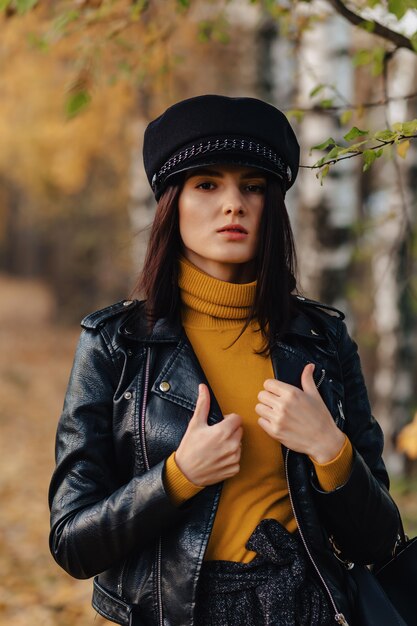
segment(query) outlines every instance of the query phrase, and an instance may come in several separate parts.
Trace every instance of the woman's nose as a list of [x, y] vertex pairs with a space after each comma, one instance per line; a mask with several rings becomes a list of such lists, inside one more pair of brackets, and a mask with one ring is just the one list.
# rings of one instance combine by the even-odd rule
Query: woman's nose
[[223, 207], [223, 211], [224, 215], [244, 215], [244, 208], [240, 191], [236, 190], [237, 191], [232, 191], [224, 198]]

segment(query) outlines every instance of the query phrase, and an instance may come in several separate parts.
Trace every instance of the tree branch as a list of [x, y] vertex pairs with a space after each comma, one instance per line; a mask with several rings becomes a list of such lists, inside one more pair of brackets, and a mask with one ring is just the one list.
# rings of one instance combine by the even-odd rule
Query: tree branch
[[322, 107], [320, 103], [313, 105], [310, 107], [288, 107], [281, 109], [285, 112], [295, 110], [304, 113], [320, 113], [322, 114], [331, 113], [349, 110], [368, 109], [385, 106], [391, 102], [409, 100], [417, 98], [417, 92], [412, 93], [399, 96], [392, 96], [375, 101], [362, 103], [348, 103], [341, 105], [337, 105]]
[[[415, 53], [415, 50], [410, 39], [400, 33], [394, 31], [380, 23], [374, 20], [372, 20], [373, 27], [372, 34], [377, 35], [394, 44], [398, 48], [405, 48]], [[368, 20], [348, 9], [342, 0], [327, 0], [330, 5], [341, 15], [347, 20], [355, 26], [361, 27]]]
[[[327, 165], [334, 165], [339, 162], [348, 159], [363, 155], [363, 150], [353, 149], [349, 154], [345, 154], [342, 156], [337, 156], [319, 164], [307, 165], [300, 164], [299, 167], [305, 169], [321, 169]], [[377, 140], [379, 144], [371, 146], [366, 150], [376, 151], [382, 148], [396, 144], [413, 139], [417, 139], [417, 133], [412, 135], [401, 135], [395, 139], [385, 141], [381, 140]]]

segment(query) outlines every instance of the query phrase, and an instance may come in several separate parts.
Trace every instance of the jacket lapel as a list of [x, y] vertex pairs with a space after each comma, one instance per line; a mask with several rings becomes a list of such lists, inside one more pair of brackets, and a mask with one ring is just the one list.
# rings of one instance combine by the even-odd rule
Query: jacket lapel
[[211, 389], [189, 341], [184, 333], [171, 355], [166, 364], [158, 375], [153, 384], [151, 391], [163, 399], [167, 400], [194, 412], [198, 396], [198, 385], [204, 383], [209, 387], [211, 399], [208, 423], [212, 424], [222, 420], [222, 414], [217, 401]]
[[293, 347], [290, 343], [292, 337], [297, 336], [309, 347], [313, 348], [314, 344], [326, 342], [326, 338], [321, 329], [311, 324], [311, 320], [301, 312], [294, 317], [288, 330], [282, 340], [277, 340], [274, 345], [271, 352], [271, 358], [275, 376], [279, 380], [295, 386], [301, 389], [301, 375], [304, 368], [308, 363], [314, 363], [315, 367], [313, 377], [317, 386], [320, 386], [324, 371], [320, 363], [312, 358], [300, 348]]

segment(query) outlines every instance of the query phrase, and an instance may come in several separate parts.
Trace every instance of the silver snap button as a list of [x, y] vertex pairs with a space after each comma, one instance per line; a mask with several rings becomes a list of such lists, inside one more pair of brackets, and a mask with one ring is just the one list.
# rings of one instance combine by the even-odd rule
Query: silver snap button
[[132, 397], [132, 393], [128, 391], [124, 393], [124, 397], [126, 400], [130, 400]]
[[170, 390], [171, 386], [168, 381], [162, 381], [159, 386], [159, 389], [164, 392], [166, 392]]
[[123, 306], [127, 307], [129, 306], [134, 302], [131, 300], [126, 300], [123, 302]]
[[127, 355], [130, 356], [134, 355], [133, 354], [133, 351], [130, 349], [127, 350]]
[[131, 329], [126, 327], [126, 329], [125, 327], [123, 331], [125, 333], [123, 334], [130, 335], [132, 334], [132, 330]]

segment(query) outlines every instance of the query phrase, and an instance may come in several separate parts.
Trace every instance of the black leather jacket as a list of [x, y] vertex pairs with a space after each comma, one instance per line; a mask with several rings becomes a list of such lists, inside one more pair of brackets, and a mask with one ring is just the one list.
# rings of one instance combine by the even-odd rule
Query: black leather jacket
[[[199, 383], [207, 381], [181, 325], [159, 320], [150, 334], [146, 332], [142, 303], [127, 300], [85, 317], [57, 434], [57, 465], [50, 487], [51, 524], [50, 547], [55, 560], [71, 575], [81, 579], [95, 576], [93, 606], [103, 616], [125, 626], [192, 626], [196, 584], [218, 504], [222, 484], [207, 487], [178, 509], [171, 503], [163, 485], [164, 461], [178, 446], [195, 407]], [[330, 535], [347, 560], [370, 564], [385, 558], [395, 543], [398, 526], [397, 512], [387, 491], [388, 479], [381, 456], [383, 439], [380, 427], [372, 417], [355, 344], [349, 336], [341, 315], [331, 315], [316, 303], [295, 296], [293, 325], [283, 339], [276, 342], [271, 356], [276, 377], [299, 387], [302, 368], [310, 361], [316, 364], [314, 376], [323, 398], [339, 427], [345, 431], [354, 446], [353, 468], [347, 483], [330, 493], [320, 490], [311, 463], [304, 455], [284, 450], [285, 464], [293, 507], [304, 544], [337, 614], [341, 612], [352, 626], [352, 599], [346, 591], [346, 569], [335, 556], [329, 541]], [[217, 403], [212, 395], [209, 424], [223, 419]]]

